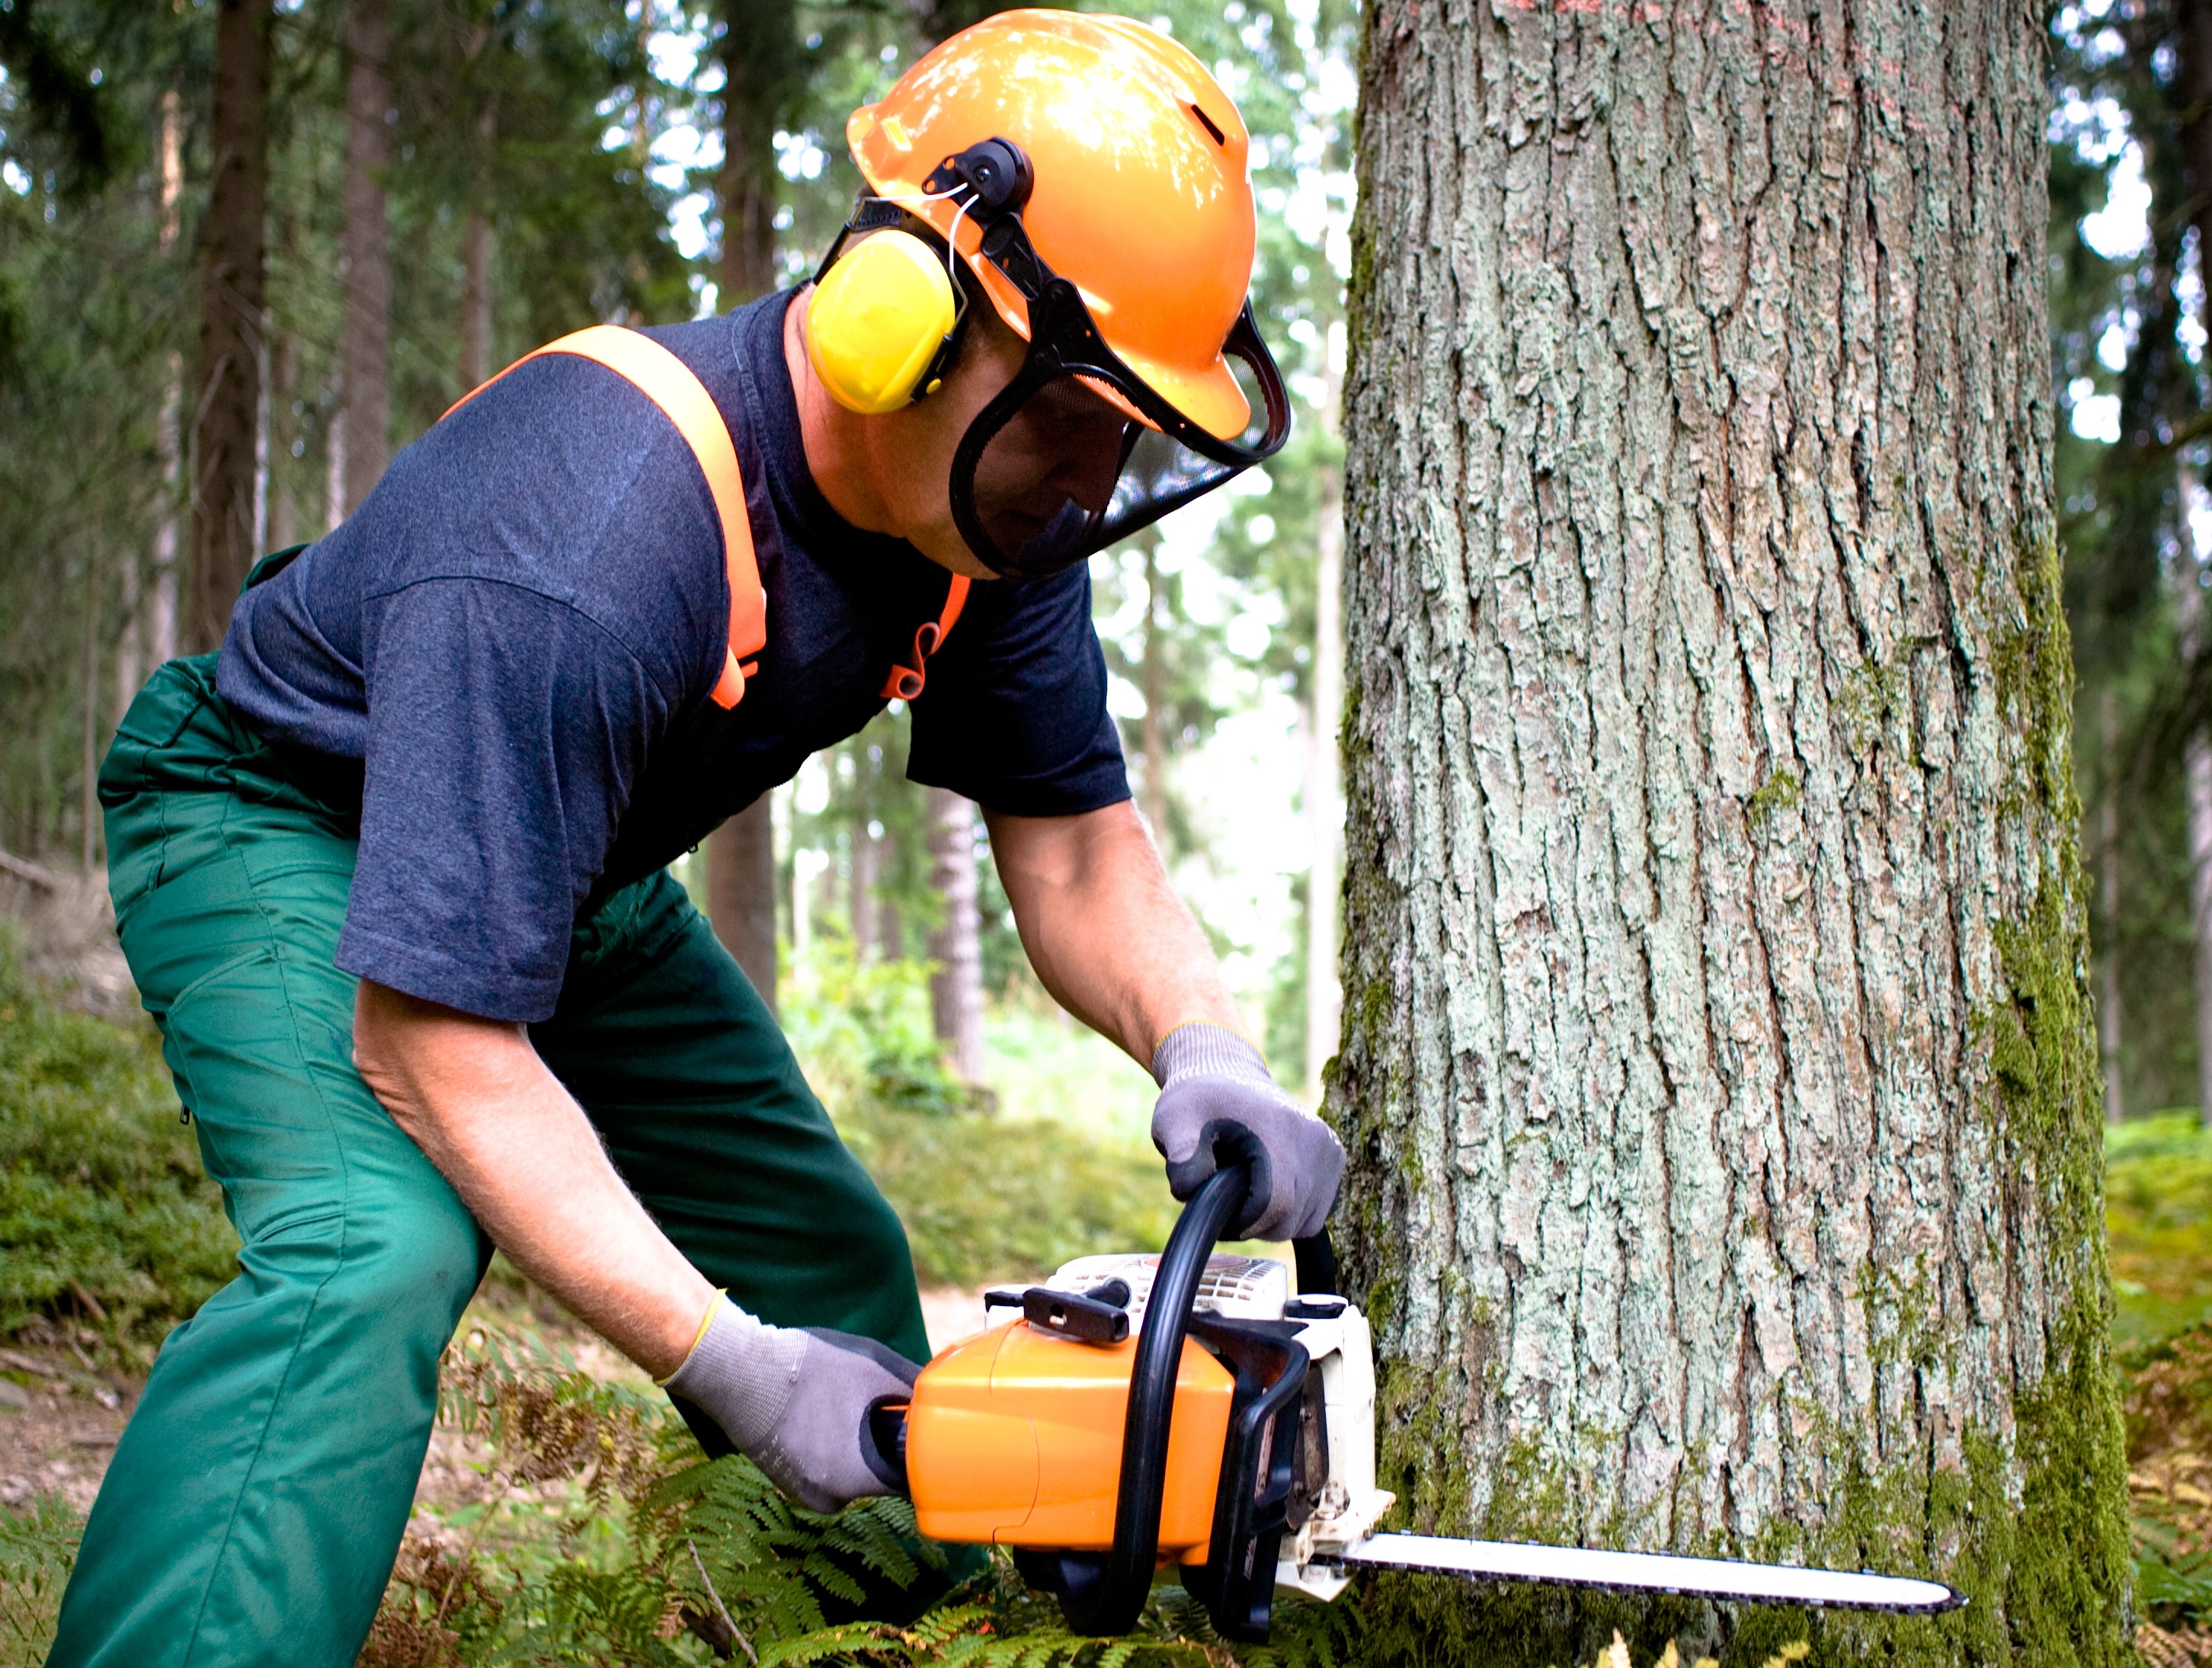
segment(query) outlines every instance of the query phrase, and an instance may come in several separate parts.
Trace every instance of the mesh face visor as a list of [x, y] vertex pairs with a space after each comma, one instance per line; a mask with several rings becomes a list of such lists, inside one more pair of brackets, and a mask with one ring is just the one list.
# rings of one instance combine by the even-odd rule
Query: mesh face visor
[[[1006, 578], [1034, 579], [1063, 570], [1206, 493], [1279, 451], [1290, 432], [1289, 406], [1279, 371], [1258, 333], [1248, 302], [1223, 348], [1253, 413], [1243, 434], [1224, 441], [1186, 417], [1127, 367], [1099, 335], [1073, 284], [1043, 271], [1033, 257], [1000, 264], [1029, 297], [1031, 341], [1021, 370], [974, 421], [955, 454], [949, 486], [955, 523], [978, 558]], [[1035, 289], [1018, 268], [1035, 263]]]

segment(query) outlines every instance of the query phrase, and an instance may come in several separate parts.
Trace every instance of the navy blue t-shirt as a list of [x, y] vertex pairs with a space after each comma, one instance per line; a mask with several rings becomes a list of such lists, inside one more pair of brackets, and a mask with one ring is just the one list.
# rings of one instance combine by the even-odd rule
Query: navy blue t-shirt
[[[488, 1019], [536, 1022], [555, 1010], [574, 921], [587, 903], [662, 866], [883, 709], [885, 675], [945, 605], [950, 575], [902, 541], [857, 531], [831, 511], [808, 472], [781, 340], [787, 294], [720, 319], [647, 332], [683, 359], [712, 393], [736, 443], [767, 603], [768, 642], [742, 702], [725, 711], [708, 698], [726, 659], [730, 601], [720, 526], [703, 475], [684, 440], [647, 396], [609, 368], [574, 356], [545, 356], [514, 369], [404, 450], [351, 519], [240, 599], [218, 662], [219, 692], [263, 738], [319, 756], [316, 780], [360, 781], [361, 850], [336, 961], [342, 969]], [[1084, 569], [1035, 583], [978, 582], [914, 703], [909, 776], [1013, 815], [1073, 814], [1129, 797]]]

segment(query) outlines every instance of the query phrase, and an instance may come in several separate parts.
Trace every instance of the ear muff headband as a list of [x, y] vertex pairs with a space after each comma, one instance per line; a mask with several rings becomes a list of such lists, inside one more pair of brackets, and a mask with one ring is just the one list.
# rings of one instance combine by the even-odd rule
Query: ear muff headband
[[869, 416], [890, 412], [936, 389], [939, 360], [959, 321], [959, 301], [943, 259], [921, 239], [904, 230], [884, 229], [872, 234], [834, 260], [818, 282], [806, 318], [806, 348], [815, 372], [833, 399], [849, 410]]
[[[973, 210], [982, 222], [1018, 216], [1034, 186], [1027, 155], [1009, 141], [993, 137], [945, 160], [923, 184], [929, 200], [955, 200], [954, 237], [939, 243], [902, 227], [927, 225], [908, 218], [904, 204], [885, 198], [864, 198], [818, 269], [807, 322], [808, 356], [823, 385], [839, 404], [862, 415], [886, 414], [936, 391], [957, 350], [966, 309], [953, 276], [958, 222]], [[862, 240], [846, 253], [847, 241], [858, 234]]]

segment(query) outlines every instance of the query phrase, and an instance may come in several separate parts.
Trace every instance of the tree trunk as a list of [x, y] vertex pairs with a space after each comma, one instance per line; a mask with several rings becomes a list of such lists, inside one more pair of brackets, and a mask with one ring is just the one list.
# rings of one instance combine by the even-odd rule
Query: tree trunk
[[344, 512], [350, 515], [379, 481], [388, 461], [391, 281], [385, 176], [389, 162], [387, 42], [387, 0], [349, 0], [347, 31], [347, 139], [343, 187], [344, 319], [343, 348], [345, 437]]
[[[1388, 2], [1367, 10], [1347, 400], [1346, 1026], [1330, 1105], [1350, 1147], [1347, 1274], [1378, 1324], [1384, 1469], [1417, 1527], [1781, 1555], [1942, 1575], [1972, 1600], [1942, 1622], [1832, 1615], [1810, 1624], [1824, 1656], [1891, 1648], [1914, 1662], [2121, 1662], [2130, 1566], [2101, 1222], [2100, 1100], [2069, 747], [2071, 671], [2051, 522], [2041, 13], [2031, 6], [1545, 7]], [[1410, 1580], [1371, 1594], [1371, 1659], [1588, 1661], [1621, 1616], [1640, 1654], [1676, 1627], [1787, 1640], [1804, 1622], [1613, 1600], [1521, 1604]]]
[[347, 517], [346, 492], [347, 474], [346, 425], [343, 375], [342, 371], [331, 387], [324, 430], [325, 447], [324, 504], [325, 532], [334, 531]]
[[2191, 927], [2194, 954], [2196, 1038], [2198, 1057], [2199, 1107], [2200, 1123], [2212, 1128], [2212, 744], [2201, 731], [2190, 736], [2185, 749], [2188, 842], [2191, 864]]
[[856, 818], [851, 829], [848, 910], [856, 961], [866, 961], [875, 943], [877, 903], [873, 894], [877, 869], [877, 842], [869, 829], [865, 814]]
[[775, 887], [758, 884], [761, 873], [775, 875], [773, 819], [761, 813], [769, 802], [765, 795], [750, 811], [726, 822], [708, 843], [708, 915], [718, 937], [737, 960], [773, 1013], [776, 1007], [776, 932]]
[[463, 393], [481, 385], [491, 375], [491, 295], [489, 283], [492, 233], [489, 216], [480, 209], [470, 210], [463, 230], [464, 277], [460, 325], [460, 387]]
[[267, 114], [272, 0], [218, 0], [215, 83], [210, 128], [213, 162], [204, 230], [204, 298], [193, 408], [192, 600], [187, 639], [194, 651], [215, 648], [222, 642], [235, 595], [253, 559], [256, 423], [261, 408], [258, 342], [264, 304]]
[[492, 189], [492, 172], [496, 143], [496, 106], [488, 100], [477, 119], [476, 128], [478, 199], [471, 204], [465, 221], [463, 243], [464, 273], [460, 323], [460, 392], [465, 393], [480, 386], [491, 376], [493, 300], [490, 273], [494, 229], [485, 203]]
[[981, 1083], [984, 1072], [982, 992], [975, 805], [951, 790], [933, 787], [927, 789], [927, 813], [933, 884], [944, 904], [942, 923], [930, 939], [929, 954], [939, 965], [931, 980], [934, 1035], [947, 1046], [953, 1071], [967, 1084]]
[[1139, 740], [1143, 757], [1139, 804], [1163, 858], [1168, 850], [1164, 704], [1164, 644], [1167, 637], [1162, 594], [1163, 584], [1158, 563], [1158, 539], [1157, 527], [1144, 533], [1146, 607], [1141, 640], [1140, 692], [1143, 708]]
[[[2212, 1128], [2212, 742], [2201, 731], [2191, 737], [2185, 752], [2198, 1062], [2200, 1122]], [[2181, 125], [2182, 148], [2202, 267], [2207, 237], [2212, 237], [2212, 7], [2196, 5], [2179, 8], [2177, 107], [2187, 113]], [[2181, 589], [2181, 630], [2185, 660], [2196, 659], [2203, 636], [2203, 571], [2206, 553], [2196, 547], [2193, 515], [2185, 513], [2182, 533], [2191, 556]], [[2203, 484], [2185, 468], [2180, 478], [2185, 512], [2203, 504]], [[2204, 320], [2212, 323], [2212, 295], [2203, 300]]]
[[[775, 289], [775, 159], [774, 140], [787, 98], [782, 89], [799, 51], [790, 0], [750, 5], [727, 0], [720, 52], [726, 76], [723, 103], [725, 161], [720, 184], [722, 231], [718, 273], [720, 307], [728, 312]], [[749, 971], [764, 968], [772, 1005], [775, 959], [775, 896], [778, 885], [769, 796], [764, 795], [709, 837], [710, 870], [729, 877], [710, 889], [710, 916], [717, 936]]]
[[[1310, 850], [1306, 916], [1305, 1070], [1310, 1093], [1321, 1093], [1325, 1066], [1336, 1050], [1341, 1020], [1341, 987], [1338, 974], [1341, 845], [1343, 812], [1339, 735], [1343, 697], [1342, 587], [1344, 545], [1341, 464], [1332, 460], [1321, 472], [1316, 538], [1316, 601], [1306, 797]], [[1334, 326], [1322, 420], [1333, 436], [1339, 431], [1341, 376], [1334, 350], [1341, 333]]]
[[[179, 410], [181, 400], [181, 357], [169, 354], [156, 429], [156, 449], [161, 483], [150, 557], [143, 566], [133, 558], [122, 567], [122, 618], [116, 656], [114, 718], [118, 724], [143, 684], [149, 668], [173, 656], [176, 646], [178, 509], [182, 464]], [[164, 261], [173, 257], [179, 235], [182, 178], [180, 95], [173, 88], [164, 92], [160, 102], [155, 147], [158, 177], [158, 246]]]
[[[2113, 1125], [2124, 1121], [2124, 1106], [2121, 1063], [2123, 1033], [2117, 927], [2121, 903], [2119, 848], [2119, 771], [2115, 763], [2119, 745], [2117, 691], [2108, 680], [2100, 692], [2098, 708], [2100, 743], [2105, 777], [2099, 788], [2097, 848], [2099, 902], [2108, 941], [2097, 957], [2099, 983], [2097, 1008], [2106, 1121]], [[2200, 998], [2200, 1016], [2205, 1007]]]
[[[2200, 1123], [2212, 1128], [2212, 742], [2201, 729], [2191, 734], [2184, 746], [2184, 771], [2190, 886]], [[2183, 664], [2194, 664], [2203, 652], [2205, 607], [2203, 584], [2206, 553], [2198, 547], [2195, 531], [2201, 513], [2209, 508], [2204, 487], [2193, 471], [2185, 468], [2178, 472], [2182, 543], [2187, 559], [2179, 565], [2174, 593], [2178, 645]]]
[[276, 461], [266, 472], [264, 545], [270, 550], [284, 549], [296, 541], [297, 521], [295, 496], [289, 489], [291, 447], [295, 434], [293, 405], [298, 375], [298, 345], [290, 335], [272, 332], [268, 455]]

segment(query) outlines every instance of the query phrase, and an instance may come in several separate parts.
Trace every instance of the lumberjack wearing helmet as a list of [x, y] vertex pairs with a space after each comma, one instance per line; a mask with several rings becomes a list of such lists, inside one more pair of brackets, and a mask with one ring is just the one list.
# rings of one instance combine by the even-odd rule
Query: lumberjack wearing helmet
[[661, 1381], [710, 1451], [747, 1453], [793, 1498], [820, 1510], [893, 1488], [863, 1429], [871, 1406], [902, 1395], [927, 1350], [903, 1231], [807, 1088], [771, 1014], [664, 866], [896, 697], [914, 703], [910, 776], [978, 801], [1030, 960], [1060, 1001], [1151, 1068], [1162, 1087], [1152, 1130], [1182, 1198], [1231, 1150], [1255, 1165], [1244, 1234], [1278, 1239], [1318, 1231], [1343, 1166], [1335, 1138], [1273, 1082], [1128, 797], [1083, 558], [1272, 454], [1288, 429], [1282, 385], [1245, 305], [1255, 238], [1243, 123], [1212, 77], [1180, 46], [1124, 19], [1015, 11], [948, 40], [848, 129], [866, 188], [816, 282], [715, 320], [659, 329], [584, 331], [510, 367], [404, 451], [354, 518], [317, 544], [259, 564], [217, 654], [166, 666], [132, 706], [100, 776], [120, 937], [242, 1241], [242, 1274], [167, 1340], [91, 1515], [52, 1661], [344, 1664], [362, 1643], [398, 1544], [433, 1421], [438, 1358], [495, 1245]]

